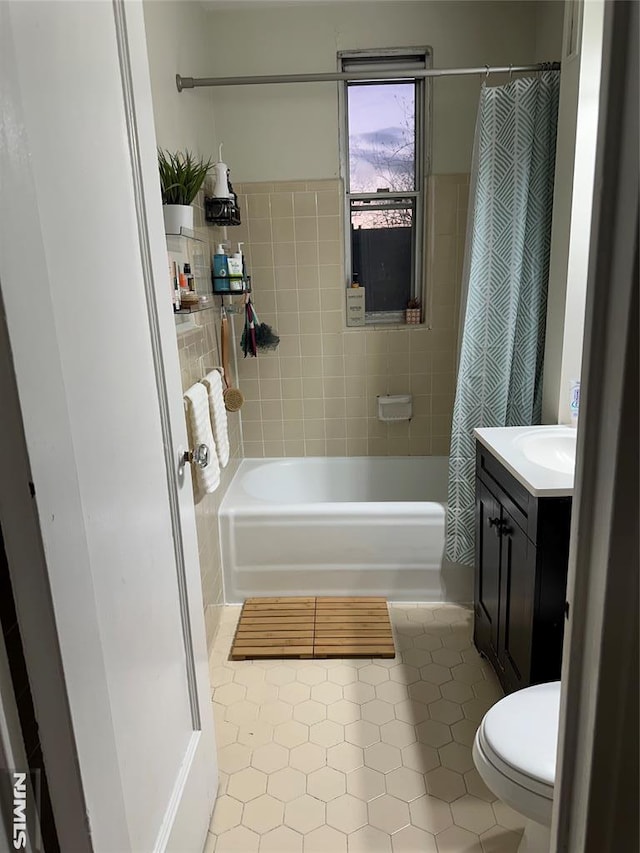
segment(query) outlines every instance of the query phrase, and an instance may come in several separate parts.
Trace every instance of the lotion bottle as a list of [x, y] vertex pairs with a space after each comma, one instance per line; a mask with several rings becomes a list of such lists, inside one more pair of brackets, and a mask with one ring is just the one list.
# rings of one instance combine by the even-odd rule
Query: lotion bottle
[[229, 282], [229, 268], [228, 264], [229, 260], [224, 250], [224, 246], [220, 244], [216, 248], [216, 253], [213, 258], [213, 279], [214, 291], [218, 292], [223, 291], [229, 291], [230, 287]]

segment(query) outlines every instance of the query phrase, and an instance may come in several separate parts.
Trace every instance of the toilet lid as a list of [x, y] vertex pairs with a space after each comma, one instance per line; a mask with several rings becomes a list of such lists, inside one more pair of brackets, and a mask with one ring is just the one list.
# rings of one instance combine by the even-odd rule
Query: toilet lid
[[553, 682], [523, 689], [507, 696], [501, 700], [488, 711], [482, 722], [483, 741], [499, 759], [520, 775], [553, 787], [555, 780], [555, 774], [559, 716], [560, 682]]

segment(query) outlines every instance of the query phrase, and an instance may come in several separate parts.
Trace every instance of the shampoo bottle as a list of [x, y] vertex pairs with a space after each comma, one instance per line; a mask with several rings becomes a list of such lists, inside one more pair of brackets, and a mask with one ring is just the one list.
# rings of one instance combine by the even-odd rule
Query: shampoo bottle
[[242, 251], [243, 242], [238, 242], [238, 251], [231, 256], [228, 261], [230, 282], [230, 289], [234, 291], [243, 291], [242, 281], [244, 274], [244, 261]]
[[229, 268], [228, 264], [229, 260], [224, 250], [224, 246], [220, 244], [216, 248], [216, 253], [213, 258], [213, 282], [214, 292], [224, 292], [229, 291], [230, 287], [229, 280]]

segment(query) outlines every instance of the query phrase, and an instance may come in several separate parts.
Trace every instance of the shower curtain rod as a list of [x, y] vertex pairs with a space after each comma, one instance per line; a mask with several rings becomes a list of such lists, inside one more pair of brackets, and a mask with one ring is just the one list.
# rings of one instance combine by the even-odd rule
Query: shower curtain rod
[[545, 70], [560, 70], [559, 62], [526, 65], [491, 66], [439, 69], [417, 69], [403, 75], [401, 70], [378, 71], [374, 73], [370, 71], [331, 72], [294, 75], [277, 75], [199, 78], [176, 76], [176, 85], [179, 93], [186, 89], [205, 87], [236, 86], [266, 84], [327, 82], [361, 80], [410, 79], [452, 76], [459, 76], [504, 73], [537, 72]]

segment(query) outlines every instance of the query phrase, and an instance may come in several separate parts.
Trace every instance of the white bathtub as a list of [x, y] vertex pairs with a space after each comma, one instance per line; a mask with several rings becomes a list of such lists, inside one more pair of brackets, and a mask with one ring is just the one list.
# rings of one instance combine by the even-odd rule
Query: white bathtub
[[226, 601], [233, 604], [253, 595], [383, 595], [392, 600], [447, 601], [470, 601], [472, 597], [471, 569], [443, 562], [448, 461], [446, 457], [356, 457], [346, 458], [243, 459], [222, 502], [219, 517], [221, 547]]

